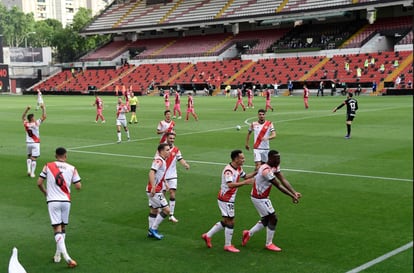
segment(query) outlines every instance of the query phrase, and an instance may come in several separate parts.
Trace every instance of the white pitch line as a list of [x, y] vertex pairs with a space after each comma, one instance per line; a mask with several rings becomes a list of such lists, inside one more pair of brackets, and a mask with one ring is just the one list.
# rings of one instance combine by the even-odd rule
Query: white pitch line
[[[201, 134], [204, 133], [209, 132], [220, 131], [232, 129], [236, 128], [234, 127], [227, 127], [225, 128], [212, 129], [208, 130], [200, 131], [196, 132], [180, 133], [180, 136], [187, 135]], [[110, 145], [117, 144], [117, 142], [108, 142], [110, 143], [106, 143], [96, 144], [83, 146], [73, 147], [69, 149], [72, 150], [72, 151], [78, 149], [91, 148], [95, 147], [106, 146]], [[125, 143], [132, 142], [139, 142], [143, 141], [156, 139], [160, 139], [160, 137], [156, 136], [152, 137], [150, 137], [138, 139], [134, 139], [127, 142], [125, 140]]]
[[348, 174], [334, 173], [328, 172], [312, 171], [293, 169], [283, 169], [283, 170], [295, 172], [311, 173], [316, 174], [332, 175], [339, 176], [357, 177], [360, 178], [378, 179], [385, 180], [391, 180], [400, 181], [411, 182], [414, 180], [410, 179], [399, 178], [387, 177], [372, 176], [360, 175]]
[[[382, 180], [391, 180], [409, 182], [413, 181], [410, 179], [397, 178], [387, 177], [369, 176], [363, 175], [348, 174], [340, 173], [324, 172], [305, 170], [291, 169], [287, 168], [283, 168], [282, 171], [298, 172], [305, 173], [318, 174], [336, 176], [356, 177], [361, 178], [373, 179]], [[76, 150], [72, 148], [68, 148], [68, 152], [69, 151], [77, 153], [92, 154], [107, 156], [127, 157], [131, 158], [150, 159], [154, 158], [150, 156], [132, 155], [119, 154], [111, 153], [97, 152]], [[185, 161], [192, 163], [204, 164], [209, 165], [220, 165], [222, 166], [228, 163], [212, 162], [205, 161], [189, 160], [188, 159]], [[243, 165], [246, 167], [252, 168], [255, 166], [249, 165]]]
[[362, 265], [358, 267], [346, 272], [347, 273], [357, 273], [362, 271], [368, 268], [385, 260], [408, 249], [413, 247], [413, 241], [411, 241], [411, 242], [396, 249], [381, 256]]

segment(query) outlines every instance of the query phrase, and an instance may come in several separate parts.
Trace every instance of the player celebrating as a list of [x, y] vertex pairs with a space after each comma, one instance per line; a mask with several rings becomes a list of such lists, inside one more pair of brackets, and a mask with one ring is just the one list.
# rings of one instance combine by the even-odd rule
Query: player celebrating
[[34, 114], [28, 114], [26, 119], [26, 115], [31, 108], [30, 106], [27, 106], [25, 110], [22, 115], [23, 126], [24, 126], [26, 133], [27, 160], [27, 175], [33, 178], [35, 177], [35, 172], [37, 163], [36, 161], [40, 154], [40, 129], [39, 131], [40, 126], [46, 118], [46, 112], [45, 105], [41, 103], [40, 107], [42, 110], [42, 115], [39, 119], [35, 120]]
[[169, 206], [167, 201], [163, 193], [163, 188], [166, 171], [166, 160], [170, 155], [170, 146], [166, 143], [162, 143], [158, 145], [157, 152], [158, 152], [153, 161], [151, 168], [149, 172], [149, 181], [146, 188], [147, 195], [149, 200], [150, 208], [149, 218], [148, 216], [149, 225], [148, 236], [153, 237], [159, 240], [163, 239], [163, 235], [158, 233], [158, 228], [161, 223], [170, 212]]
[[[240, 252], [240, 250], [234, 247], [231, 243], [233, 234], [235, 211], [234, 205], [238, 188], [242, 186], [252, 184], [254, 180], [255, 172], [248, 174], [245, 173], [242, 167], [245, 161], [245, 157], [241, 150], [235, 150], [231, 152], [231, 162], [225, 166], [222, 172], [221, 181], [221, 186], [218, 195], [218, 204], [222, 217], [222, 221], [217, 222], [208, 232], [202, 235], [202, 238], [205, 242], [208, 248], [212, 248], [211, 238], [214, 234], [224, 229], [225, 235], [225, 241], [224, 250], [230, 252]], [[240, 178], [246, 179], [240, 182]]]
[[171, 112], [170, 110], [166, 110], [165, 109], [164, 114], [165, 119], [160, 121], [157, 127], [157, 134], [161, 134], [162, 135], [160, 141], [160, 143], [165, 143], [167, 138], [167, 133], [173, 132], [174, 133], [175, 122], [172, 120], [171, 119]]
[[191, 113], [195, 120], [198, 121], [198, 117], [196, 113], [195, 112], [194, 107], [194, 103], [192, 95], [189, 92], [188, 97], [187, 104], [186, 121], [188, 121], [189, 115]]
[[235, 112], [240, 104], [244, 112], [246, 110], [245, 106], [243, 102], [242, 92], [240, 88], [238, 88], [237, 91], [237, 100], [236, 104], [234, 108], [234, 110]]
[[102, 112], [103, 112], [104, 106], [103, 100], [97, 95], [95, 95], [95, 100], [92, 106], [96, 106], [96, 116], [95, 123], [97, 123], [99, 118], [101, 119], [101, 123], [105, 123], [105, 119]]
[[296, 192], [280, 171], [280, 154], [274, 150], [268, 152], [268, 160], [266, 164], [261, 165], [257, 173], [251, 192], [251, 199], [255, 207], [261, 218], [262, 219], [249, 230], [244, 230], [243, 233], [242, 246], [245, 246], [253, 234], [266, 227], [266, 239], [265, 248], [271, 251], [281, 251], [281, 249], [273, 243], [273, 238], [278, 220], [271, 202], [269, 195], [273, 184], [282, 192], [291, 197], [294, 203], [298, 203], [301, 193]]
[[44, 103], [41, 91], [40, 90], [40, 89], [35, 90], [37, 91], [37, 103], [36, 110], [38, 110]]
[[178, 90], [176, 90], [175, 93], [175, 100], [173, 112], [173, 118], [176, 118], [176, 114], [178, 113], [178, 119], [180, 119], [182, 118], [182, 114], [180, 104], [180, 95]]
[[342, 108], [345, 104], [347, 107], [347, 113], [346, 122], [347, 130], [347, 134], [345, 137], [346, 139], [350, 139], [351, 137], [351, 125], [353, 120], [356, 115], [356, 111], [358, 110], [358, 105], [357, 100], [353, 98], [353, 94], [349, 92], [345, 101], [338, 106], [333, 109], [333, 112], [336, 112], [338, 109]]
[[[53, 260], [57, 263], [61, 261], [61, 254], [70, 268], [77, 267], [77, 262], [70, 257], [67, 251], [65, 243], [65, 232], [66, 226], [69, 222], [69, 216], [71, 204], [70, 191], [71, 184], [74, 184], [77, 190], [81, 190], [81, 179], [75, 167], [66, 162], [67, 157], [65, 148], [60, 147], [56, 149], [56, 161], [47, 163], [44, 167], [39, 177], [37, 184], [41, 192], [46, 196], [51, 224], [53, 228], [56, 245], [56, 252]], [[43, 184], [46, 179], [46, 189]]]
[[254, 132], [254, 150], [253, 150], [256, 169], [257, 170], [261, 164], [267, 162], [267, 156], [270, 146], [269, 140], [276, 138], [276, 132], [273, 124], [271, 121], [267, 121], [265, 118], [266, 111], [263, 109], [258, 109], [258, 121], [252, 122], [248, 130], [248, 135], [247, 133], [245, 148], [248, 150], [250, 150], [249, 142], [251, 133]]
[[126, 117], [126, 113], [129, 112], [128, 107], [127, 105], [123, 104], [122, 98], [118, 98], [117, 111], [116, 116], [117, 136], [117, 142], [118, 144], [121, 143], [121, 126], [122, 126], [127, 136], [127, 139], [129, 142], [130, 138], [130, 134], [127, 125]]
[[175, 133], [169, 132], [171, 133], [167, 133], [167, 143], [170, 147], [170, 156], [166, 160], [166, 167], [167, 169], [165, 177], [165, 181], [168, 187], [169, 194], [169, 198], [170, 214], [169, 220], [175, 223], [179, 221], [174, 217], [175, 205], [175, 199], [177, 187], [178, 178], [177, 173], [177, 168], [176, 166], [178, 161], [187, 170], [189, 170], [190, 166], [183, 158], [181, 152], [178, 147], [174, 145], [176, 136]]

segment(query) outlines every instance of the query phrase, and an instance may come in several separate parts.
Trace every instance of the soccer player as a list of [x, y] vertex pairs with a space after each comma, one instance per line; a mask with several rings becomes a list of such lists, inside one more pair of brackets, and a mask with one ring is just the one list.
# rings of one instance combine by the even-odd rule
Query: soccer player
[[[71, 205], [70, 187], [72, 183], [78, 191], [81, 189], [81, 179], [75, 167], [67, 163], [67, 153], [65, 148], [60, 147], [56, 149], [56, 161], [47, 163], [43, 168], [38, 179], [37, 184], [40, 190], [46, 197], [51, 224], [54, 232], [54, 236], [56, 243], [56, 252], [54, 258], [54, 263], [60, 263], [62, 254], [69, 267], [73, 268], [77, 266], [76, 261], [71, 258], [68, 253], [65, 242], [66, 226], [69, 222], [69, 217]], [[44, 182], [46, 180], [46, 187], [45, 189]]]
[[175, 102], [173, 112], [173, 116], [174, 120], [176, 117], [177, 112], [178, 114], [178, 119], [180, 119], [182, 118], [182, 114], [180, 104], [180, 94], [178, 90], [178, 88], [175, 92]]
[[271, 105], [271, 92], [269, 88], [267, 88], [265, 92], [266, 101], [265, 110], [266, 112], [269, 109], [271, 109], [272, 113], [274, 111], [273, 107]]
[[247, 133], [245, 148], [248, 150], [250, 150], [249, 142], [251, 133], [254, 132], [254, 143], [253, 150], [255, 165], [257, 170], [261, 164], [267, 162], [267, 155], [269, 151], [270, 147], [269, 140], [276, 138], [276, 132], [273, 124], [271, 121], [267, 121], [265, 118], [266, 111], [263, 109], [258, 109], [258, 121], [252, 122], [248, 130], [248, 135]]
[[95, 95], [95, 100], [92, 106], [96, 106], [96, 116], [95, 123], [97, 123], [99, 118], [101, 119], [101, 123], [105, 123], [105, 119], [102, 112], [103, 112], [104, 107], [104, 103], [102, 99], [97, 95]]
[[27, 161], [26, 159], [27, 167], [27, 175], [33, 178], [35, 177], [35, 172], [37, 163], [36, 161], [40, 154], [40, 126], [46, 118], [46, 112], [45, 105], [41, 103], [40, 107], [42, 110], [42, 115], [39, 119], [35, 120], [34, 114], [28, 114], [26, 119], [26, 115], [31, 108], [30, 106], [27, 106], [25, 110], [22, 115], [23, 126], [24, 126], [26, 133]]
[[170, 108], [170, 101], [169, 99], [170, 95], [170, 91], [166, 90], [164, 93], [164, 96], [165, 110], [169, 110]]
[[169, 220], [175, 223], [179, 221], [174, 217], [176, 199], [175, 199], [178, 181], [177, 170], [177, 161], [187, 170], [189, 170], [190, 166], [185, 160], [182, 155], [178, 147], [174, 145], [176, 136], [176, 134], [171, 132], [167, 133], [167, 137], [166, 139], [167, 143], [170, 147], [170, 156], [166, 160], [166, 167], [167, 169], [165, 177], [165, 181], [168, 187], [169, 195], [169, 201], [170, 213]]
[[158, 123], [157, 130], [157, 134], [162, 135], [160, 141], [160, 143], [165, 143], [167, 138], [167, 133], [174, 132], [175, 123], [172, 119], [171, 121], [171, 111], [169, 110], [165, 110], [164, 112], [164, 116], [165, 118]]
[[136, 111], [139, 106], [139, 101], [137, 97], [135, 96], [133, 92], [131, 92], [131, 96], [129, 101], [131, 110], [131, 118], [129, 122], [131, 125], [133, 121], [135, 124], [138, 123], [136, 113]]
[[253, 109], [254, 107], [253, 103], [253, 99], [254, 95], [252, 89], [248, 88], [246, 92], [247, 97], [248, 99], [247, 108], [251, 108], [250, 107]]
[[194, 103], [192, 95], [189, 92], [188, 97], [187, 104], [186, 121], [188, 121], [189, 116], [190, 112], [191, 114], [197, 122], [198, 121], [198, 117], [196, 113], [195, 112], [194, 107]]
[[130, 138], [130, 134], [127, 125], [126, 117], [126, 113], [129, 112], [128, 107], [127, 105], [123, 104], [122, 98], [118, 98], [117, 109], [116, 117], [117, 135], [117, 142], [118, 144], [121, 143], [121, 126], [122, 126], [127, 136], [127, 139], [129, 142]]
[[358, 104], [357, 100], [353, 98], [353, 94], [349, 92], [348, 92], [346, 100], [338, 106], [333, 109], [333, 112], [335, 112], [339, 109], [346, 105], [347, 107], [346, 117], [346, 121], [347, 133], [345, 137], [346, 139], [350, 139], [351, 137], [351, 125], [353, 120], [356, 115], [356, 111], [358, 110]]
[[[231, 245], [234, 227], [235, 208], [234, 205], [238, 188], [242, 186], [252, 184], [254, 180], [255, 172], [248, 174], [245, 173], [242, 167], [245, 161], [245, 156], [241, 150], [235, 150], [231, 152], [231, 162], [225, 166], [222, 172], [221, 179], [221, 186], [218, 195], [218, 206], [221, 212], [222, 220], [213, 225], [213, 226], [208, 232], [203, 234], [202, 238], [205, 242], [208, 248], [212, 247], [211, 239], [214, 234], [224, 229], [225, 238], [224, 250], [230, 252], [240, 252], [240, 250]], [[240, 181], [240, 177], [245, 180]]]
[[291, 197], [294, 204], [298, 203], [301, 196], [300, 192], [296, 192], [281, 172], [280, 167], [280, 154], [274, 150], [270, 150], [268, 154], [268, 162], [260, 166], [260, 167], [255, 178], [251, 192], [251, 199], [255, 207], [261, 218], [261, 220], [254, 225], [250, 230], [243, 230], [242, 246], [245, 246], [251, 237], [257, 232], [266, 227], [266, 239], [265, 248], [271, 251], [281, 251], [281, 249], [273, 243], [274, 235], [278, 219], [269, 196], [272, 186], [276, 186], [281, 192]]
[[36, 110], [38, 110], [44, 103], [41, 91], [40, 90], [40, 89], [35, 90], [37, 91], [37, 103]]
[[151, 168], [149, 172], [149, 181], [146, 188], [147, 195], [149, 200], [150, 209], [149, 218], [148, 216], [149, 225], [148, 236], [161, 240], [164, 236], [158, 233], [158, 228], [166, 216], [170, 214], [170, 210], [166, 199], [163, 192], [164, 184], [164, 180], [166, 173], [166, 161], [170, 155], [170, 146], [166, 143], [162, 143], [158, 145], [157, 152], [158, 152], [153, 161]]
[[237, 100], [236, 104], [234, 108], [234, 110], [235, 112], [240, 104], [244, 112], [246, 110], [245, 106], [243, 102], [242, 92], [240, 88], [238, 88], [237, 91]]
[[303, 87], [303, 97], [304, 101], [305, 109], [308, 109], [309, 107], [308, 101], [309, 99], [309, 90], [305, 84]]

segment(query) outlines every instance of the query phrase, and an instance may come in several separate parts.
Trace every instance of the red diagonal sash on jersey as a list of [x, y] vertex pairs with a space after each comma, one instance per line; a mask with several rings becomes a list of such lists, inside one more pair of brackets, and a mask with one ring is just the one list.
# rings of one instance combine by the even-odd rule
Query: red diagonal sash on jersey
[[254, 149], [257, 149], [260, 145], [267, 131], [267, 130], [271, 123], [270, 121], [265, 121], [265, 123], [264, 123], [262, 128], [258, 135], [256, 140], [254, 144]]
[[52, 163], [47, 163], [47, 166], [48, 168], [52, 173], [55, 179], [55, 182], [68, 198], [69, 202], [70, 200], [70, 193], [65, 180], [56, 163], [54, 162], [50, 162]]
[[[171, 121], [169, 124], [169, 126], [166, 131], [168, 134], [168, 132], [172, 132], [173, 128], [175, 124], [174, 121]], [[160, 141], [160, 143], [162, 143], [166, 142], [166, 137], [167, 139], [166, 133], [164, 133]]]
[[31, 137], [35, 143], [40, 143], [40, 139], [35, 135], [33, 133], [31, 129], [29, 129], [28, 123], [25, 123], [24, 126], [26, 131], [30, 138]]
[[[155, 191], [157, 192], [161, 192], [163, 187], [164, 186], [162, 186], [164, 182], [167, 169], [167, 166], [165, 170], [165, 171], [159, 183], [155, 185]], [[149, 180], [148, 182], [147, 189], [148, 192], [151, 192], [152, 186], [152, 185]], [[160, 159], [155, 159], [158, 160]]]
[[170, 155], [166, 160], [166, 171], [168, 170], [172, 163], [178, 151], [178, 149], [175, 145], [170, 151]]
[[[220, 189], [219, 193], [218, 198], [218, 199], [225, 202], [228, 202], [237, 190], [237, 187], [232, 187], [234, 188], [231, 188], [226, 192], [223, 194]], [[238, 173], [238, 174], [235, 181], [229, 182], [231, 183], [235, 183], [239, 182], [240, 176], [240, 168], [237, 169]], [[232, 171], [231, 170], [227, 170], [226, 172], [228, 171], [232, 173]]]

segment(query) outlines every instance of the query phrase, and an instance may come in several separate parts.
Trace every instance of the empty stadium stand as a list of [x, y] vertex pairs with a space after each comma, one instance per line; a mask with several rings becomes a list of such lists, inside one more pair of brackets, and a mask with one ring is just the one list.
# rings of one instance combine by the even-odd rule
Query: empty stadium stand
[[[399, 76], [404, 78], [404, 83], [413, 78], [412, 59], [412, 49], [403, 46], [413, 44], [412, 15], [379, 17], [376, 21], [371, 23], [365, 18], [368, 5], [383, 2], [371, 0], [335, 0], [328, 2], [321, 0], [174, 0], [150, 5], [145, 0], [115, 1], [84, 30], [84, 34], [101, 33], [113, 33], [115, 40], [83, 56], [80, 61], [89, 65], [74, 73], [68, 68], [33, 87], [45, 90], [64, 91], [72, 90], [85, 91], [92, 85], [100, 92], [113, 92], [121, 86], [131, 87], [136, 92], [146, 94], [151, 85], [162, 88], [179, 85], [212, 84], [218, 89], [223, 85], [239, 86], [248, 83], [263, 85], [279, 84], [283, 86], [289, 81], [295, 81], [299, 86], [305, 82], [345, 82], [351, 85], [362, 84], [367, 87], [376, 81], [381, 91]], [[388, 38], [386, 46], [376, 47], [374, 36]], [[120, 63], [118, 59], [128, 57], [128, 64]], [[374, 60], [374, 64], [365, 66], [365, 60]], [[337, 16], [331, 20], [318, 14]], [[345, 63], [349, 64], [349, 69], [345, 70]], [[399, 66], [393, 66], [397, 59]], [[108, 63], [101, 66], [101, 60]], [[352, 12], [361, 7], [362, 11]], [[352, 11], [345, 15], [348, 8]]]

